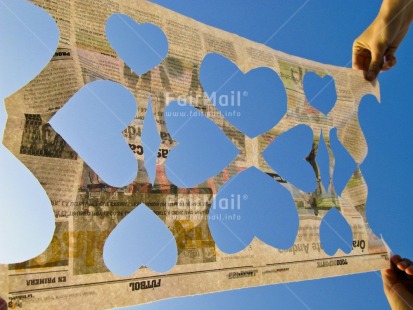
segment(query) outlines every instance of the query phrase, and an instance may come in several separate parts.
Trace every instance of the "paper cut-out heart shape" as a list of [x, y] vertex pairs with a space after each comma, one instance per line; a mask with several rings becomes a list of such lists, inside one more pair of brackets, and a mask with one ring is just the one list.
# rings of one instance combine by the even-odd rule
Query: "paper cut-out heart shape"
[[146, 170], [150, 179], [152, 184], [154, 183], [156, 171], [157, 158], [159, 146], [161, 142], [161, 139], [158, 132], [156, 122], [152, 110], [152, 103], [150, 97], [148, 101], [148, 106], [145, 117], [144, 122], [141, 139], [142, 141], [144, 152], [144, 159]]
[[350, 226], [346, 220], [340, 212], [336, 208], [332, 208], [325, 215], [322, 220], [320, 227], [320, 238], [321, 244], [324, 250], [327, 254], [331, 256], [335, 255], [339, 248], [347, 254], [351, 253], [352, 247], [352, 230]]
[[[55, 227], [54, 214], [50, 201], [43, 187], [30, 171], [0, 142], [0, 203], [0, 264], [16, 263], [28, 260], [42, 253], [51, 242]], [[27, 1], [10, 1], [1, 1], [0, 8], [0, 44], [1, 48], [0, 71], [0, 98], [4, 98], [20, 88], [32, 79], [46, 66], [56, 49], [59, 38], [59, 32], [55, 21], [48, 13], [37, 6]], [[3, 141], [3, 130], [6, 119], [6, 114], [2, 105], [0, 109], [0, 141]], [[11, 12], [14, 18], [7, 17]], [[9, 31], [13, 29], [20, 31]]]
[[106, 23], [106, 35], [108, 40], [112, 47], [116, 52], [136, 74], [140, 76], [158, 65], [166, 57], [168, 50], [168, 43], [167, 38], [162, 30], [158, 27], [150, 23], [139, 24], [134, 20], [128, 16], [123, 14], [115, 14], [110, 16]]
[[308, 103], [323, 113], [327, 114], [331, 111], [335, 104], [337, 99], [337, 96], [334, 79], [329, 75], [326, 75], [322, 77], [317, 74], [313, 72], [307, 72], [304, 77], [303, 86]]
[[169, 179], [176, 185], [180, 187], [189, 188], [197, 185], [220, 172], [236, 157], [239, 151], [234, 145], [215, 124], [198, 110], [186, 103], [175, 101], [169, 104], [165, 110], [165, 119], [167, 128], [173, 139], [177, 141], [178, 145], [173, 148], [168, 155], [165, 165], [166, 173]]
[[336, 128], [333, 128], [330, 132], [330, 142], [333, 152], [335, 160], [333, 179], [334, 188], [337, 194], [341, 195], [345, 187], [355, 171], [357, 166], [354, 160], [347, 150], [343, 146], [338, 138]]
[[136, 103], [132, 94], [124, 87], [119, 84], [108, 81], [97, 81], [88, 84], [81, 89], [59, 110], [49, 122], [52, 126], [63, 138], [104, 181], [113, 186], [120, 187], [130, 184], [136, 177], [138, 168], [136, 159], [121, 133], [132, 120], [136, 113]]
[[201, 65], [200, 76], [201, 83], [211, 101], [229, 122], [248, 136], [252, 138], [264, 133], [274, 127], [284, 115], [287, 110], [287, 101], [286, 92], [283, 84], [276, 72], [268, 68], [258, 68], [250, 71], [245, 74], [232, 62], [228, 59], [218, 54], [209, 54], [204, 59]]
[[[42, 253], [48, 246], [52, 238], [55, 229], [54, 220], [54, 213], [49, 199], [45, 191], [38, 181], [28, 169], [12, 154], [4, 147], [4, 146], [0, 145], [0, 170], [1, 174], [0, 183], [0, 200], [5, 206], [0, 208], [0, 218], [2, 219], [0, 227], [0, 264], [13, 263], [21, 262], [32, 258]], [[30, 233], [16, 233], [16, 231], [20, 231], [19, 228]], [[22, 194], [22, 189], [27, 190], [30, 194]], [[37, 223], [43, 223], [40, 227]]]
[[[2, 7], [0, 10], [0, 17], [1, 59], [0, 66], [0, 98], [3, 98], [19, 89], [35, 77], [49, 62], [56, 50], [59, 40], [59, 31], [56, 23], [52, 16], [47, 12], [39, 7], [28, 1], [2, 1]], [[6, 18], [1, 14], [9, 14], [10, 11], [16, 18]], [[10, 29], [21, 29], [18, 36], [15, 36], [16, 31], [10, 31]], [[25, 53], [27, 46], [30, 46], [30, 51]], [[26, 56], [22, 57], [23, 53]]]
[[328, 190], [328, 187], [330, 183], [330, 160], [327, 147], [324, 139], [323, 136], [322, 131], [320, 134], [320, 139], [318, 145], [317, 153], [316, 157], [316, 161], [319, 171], [319, 177], [320, 177], [325, 190]]
[[250, 167], [230, 179], [227, 183], [218, 193], [214, 200], [209, 213], [208, 220], [210, 230], [213, 237], [220, 250], [232, 254], [240, 251], [250, 244], [255, 236], [267, 244], [280, 249], [287, 249], [293, 245], [298, 231], [299, 219], [297, 210], [291, 194], [282, 186], [270, 177], [254, 167]]
[[177, 259], [177, 248], [175, 238], [165, 224], [144, 204], [141, 204], [127, 215], [116, 227], [107, 238], [103, 251], [104, 262], [110, 271], [121, 276], [129, 276], [142, 266], [145, 266], [157, 272], [166, 272], [172, 268], [176, 263]]
[[313, 192], [316, 187], [316, 182], [315, 173], [313, 169], [306, 159], [312, 150], [313, 138], [313, 133], [310, 127], [303, 125], [298, 125], [278, 136], [273, 143], [271, 143], [263, 153], [263, 156], [266, 161], [281, 177], [302, 190], [306, 192]]

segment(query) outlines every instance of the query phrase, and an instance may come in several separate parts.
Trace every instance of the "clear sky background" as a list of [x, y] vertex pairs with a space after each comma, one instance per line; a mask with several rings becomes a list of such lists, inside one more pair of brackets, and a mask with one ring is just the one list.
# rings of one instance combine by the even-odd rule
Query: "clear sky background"
[[[370, 23], [378, 12], [381, 2], [377, 0], [364, 2], [354, 0], [342, 1], [313, 0], [267, 1], [206, 0], [190, 1], [159, 0], [154, 2], [205, 23], [265, 44], [275, 49], [294, 55], [324, 63], [347, 67], [351, 67], [351, 49], [353, 41]], [[370, 226], [377, 235], [381, 234], [394, 252], [412, 258], [413, 254], [411, 224], [411, 201], [410, 197], [413, 171], [412, 156], [413, 113], [411, 80], [413, 39], [409, 33], [397, 53], [398, 65], [390, 71], [380, 75], [381, 95], [381, 105], [369, 97], [362, 103], [359, 116], [369, 147], [369, 155], [360, 168], [370, 189], [367, 206], [367, 216]], [[199, 309], [224, 308], [249, 309], [253, 307], [270, 309], [389, 309], [382, 290], [382, 283], [379, 271], [357, 275], [267, 286], [199, 296], [173, 299], [140, 306], [135, 309], [152, 309], [195, 308]], [[50, 25], [44, 26], [42, 17], [20, 0], [0, 0], [0, 97], [6, 97], [33, 78], [48, 61], [55, 45], [56, 34]], [[36, 187], [21, 186], [22, 174], [17, 174], [18, 167], [1, 146], [0, 159], [0, 192], [12, 183], [16, 193], [10, 201], [2, 201], [0, 208], [1, 223], [11, 222], [13, 213], [9, 206], [15, 207], [18, 196], [30, 197], [31, 203], [39, 202], [43, 198], [36, 194]], [[45, 209], [43, 217], [23, 219], [14, 227], [15, 236], [29, 237], [36, 230], [24, 228], [26, 223], [34, 222], [36, 227], [52, 227], [51, 218]], [[3, 128], [6, 117], [4, 110], [0, 108], [0, 128]], [[19, 251], [36, 251], [22, 246]], [[19, 20], [26, 21], [27, 29]], [[36, 37], [42, 38], [43, 45]], [[42, 239], [37, 244], [41, 247]]]

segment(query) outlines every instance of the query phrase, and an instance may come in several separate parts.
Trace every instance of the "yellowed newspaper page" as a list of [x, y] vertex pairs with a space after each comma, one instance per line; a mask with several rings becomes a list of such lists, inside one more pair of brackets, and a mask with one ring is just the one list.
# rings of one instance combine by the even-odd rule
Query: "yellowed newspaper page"
[[[337, 195], [331, 188], [319, 188], [313, 193], [305, 193], [284, 180], [263, 160], [262, 153], [279, 135], [300, 124], [308, 125], [314, 132], [313, 152], [317, 151], [319, 140], [324, 139], [331, 157], [328, 132], [336, 127], [339, 140], [350, 153], [358, 166], [367, 155], [367, 146], [357, 118], [358, 106], [363, 95], [372, 94], [379, 99], [379, 85], [365, 82], [361, 74], [352, 70], [318, 63], [286, 54], [227, 32], [206, 25], [144, 0], [95, 0], [55, 1], [31, 0], [52, 14], [60, 29], [60, 43], [55, 55], [45, 69], [31, 82], [5, 101], [8, 117], [3, 144], [30, 169], [44, 187], [52, 203], [56, 220], [55, 234], [47, 250], [39, 256], [25, 262], [0, 266], [0, 295], [6, 298], [11, 309], [72, 309], [74, 304], [89, 309], [103, 309], [144, 303], [167, 298], [279, 283], [365, 272], [387, 267], [389, 258], [384, 242], [371, 231], [366, 220], [365, 211], [368, 188], [358, 167], [341, 196]], [[125, 86], [133, 93], [139, 105], [138, 113], [123, 134], [134, 152], [139, 165], [139, 172], [135, 181], [124, 188], [115, 188], [106, 184], [48, 124], [49, 120], [82, 86], [97, 80], [112, 80]], [[299, 232], [293, 246], [286, 250], [275, 249], [256, 238], [242, 251], [232, 255], [221, 252], [213, 239], [208, 224], [208, 210], [221, 185], [251, 165], [270, 175], [290, 192], [296, 204], [300, 220]], [[278, 124], [259, 137], [249, 138], [231, 124], [206, 97], [199, 79], [199, 69], [202, 61], [208, 53], [218, 53], [230, 59], [244, 72], [261, 67], [269, 67], [279, 75], [287, 92], [287, 112]], [[171, 184], [165, 174], [164, 164], [168, 153], [175, 145], [165, 125], [164, 108], [173, 100], [186, 101], [212, 120], [239, 149], [239, 155], [220, 173], [195, 187], [184, 189]], [[158, 273], [143, 267], [127, 278], [110, 273], [101, 257], [106, 239], [121, 220], [142, 202], [149, 207], [168, 227], [175, 237], [178, 250], [177, 264], [167, 273]], [[105, 21], [114, 13], [127, 14], [139, 23], [151, 23], [162, 29], [168, 38], [169, 50], [167, 56], [159, 65], [141, 76], [137, 76], [112, 49], [106, 38]], [[353, 233], [353, 249], [348, 255], [340, 250], [332, 257], [322, 250], [319, 234], [321, 219], [334, 205], [351, 225]], [[309, 71], [332, 76], [336, 84], [338, 102], [329, 114], [323, 115], [307, 103], [301, 78]], [[140, 136], [147, 113], [149, 96], [161, 143], [156, 168], [156, 179], [152, 187], [145, 167]], [[196, 211], [182, 206], [197, 205]]]

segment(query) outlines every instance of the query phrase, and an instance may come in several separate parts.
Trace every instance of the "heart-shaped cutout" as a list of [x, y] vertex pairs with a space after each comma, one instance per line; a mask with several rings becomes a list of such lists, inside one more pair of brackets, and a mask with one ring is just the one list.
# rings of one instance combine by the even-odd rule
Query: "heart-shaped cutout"
[[[3, 203], [0, 207], [0, 217], [2, 220], [0, 227], [0, 264], [14, 263], [28, 260], [42, 253], [47, 247], [52, 239], [55, 228], [55, 224], [54, 213], [49, 199], [44, 189], [39, 182], [27, 168], [11, 153], [2, 145], [0, 145], [0, 183], [1, 187], [0, 194], [0, 198]], [[21, 194], [23, 188], [31, 194]], [[19, 233], [15, 233], [18, 229]]]
[[318, 174], [317, 179], [321, 180], [321, 183], [326, 191], [329, 191], [329, 186], [331, 181], [330, 176], [330, 160], [327, 146], [324, 139], [323, 134], [321, 131], [318, 143], [316, 159], [316, 164], [318, 169], [316, 171], [318, 170], [319, 176]]
[[136, 103], [132, 93], [119, 84], [108, 81], [97, 81], [88, 84], [81, 89], [59, 110], [49, 122], [52, 126], [63, 138], [104, 181], [112, 186], [121, 187], [129, 184], [135, 179], [138, 167], [133, 153], [123, 137], [122, 132], [132, 120], [136, 113]]
[[298, 125], [278, 136], [273, 143], [271, 143], [263, 153], [263, 156], [266, 161], [281, 177], [307, 193], [314, 192], [316, 186], [316, 180], [314, 170], [306, 159], [312, 150], [313, 138], [313, 133], [310, 127], [303, 125]]
[[[56, 23], [50, 14], [38, 6], [28, 1], [8, 1], [2, 3], [0, 19], [0, 44], [1, 48], [0, 71], [0, 98], [3, 98], [19, 89], [35, 77], [49, 62], [56, 50], [59, 40], [59, 31]], [[55, 89], [57, 85], [49, 85], [49, 89]], [[24, 52], [28, 46], [30, 47], [28, 51]]]
[[174, 237], [163, 221], [144, 204], [141, 204], [127, 215], [116, 227], [107, 238], [103, 251], [104, 262], [110, 271], [121, 276], [128, 276], [132, 274], [140, 267], [145, 266], [157, 272], [166, 272], [172, 268], [176, 263], [177, 259], [177, 249], [176, 242]]
[[336, 128], [333, 128], [330, 132], [330, 142], [333, 152], [335, 160], [333, 179], [334, 188], [337, 194], [341, 195], [344, 189], [357, 168], [357, 165], [352, 157], [342, 144], [338, 138]]
[[204, 59], [201, 65], [200, 78], [202, 86], [211, 101], [221, 113], [229, 122], [248, 136], [252, 138], [264, 133], [274, 127], [284, 115], [287, 110], [287, 98], [285, 89], [283, 84], [276, 72], [268, 68], [258, 68], [250, 71], [245, 74], [233, 63], [228, 59], [218, 54], [209, 54]]
[[168, 43], [167, 38], [162, 30], [158, 27], [149, 23], [139, 24], [134, 20], [128, 16], [123, 14], [112, 14], [106, 22], [106, 35], [108, 40], [112, 47], [122, 59], [134, 72], [140, 76], [158, 65], [166, 56], [168, 52]]
[[320, 228], [320, 239], [323, 249], [327, 254], [331, 256], [335, 255], [339, 248], [347, 254], [351, 253], [352, 247], [352, 230], [350, 226], [346, 220], [340, 212], [335, 208], [331, 208], [324, 216], [321, 223]]
[[250, 167], [233, 177], [223, 186], [214, 199], [208, 217], [208, 221], [212, 236], [220, 250], [232, 254], [240, 251], [250, 244], [254, 237], [276, 248], [287, 249], [293, 245], [298, 231], [299, 221], [298, 213], [293, 199], [290, 193], [281, 185], [270, 177], [254, 167]]
[[[0, 143], [0, 198], [2, 202], [0, 209], [0, 217], [2, 221], [0, 227], [0, 264], [8, 264], [26, 261], [37, 256], [46, 250], [52, 239], [55, 228], [55, 219], [50, 200], [44, 189], [36, 178], [5, 146]], [[1, 47], [0, 70], [0, 99], [18, 90], [32, 79], [48, 64], [56, 49], [59, 39], [59, 32], [56, 23], [49, 13], [37, 6], [27, 1], [2, 1], [0, 15], [0, 43]], [[4, 128], [6, 114], [1, 106], [0, 117], [0, 128]], [[41, 141], [43, 126], [37, 125], [37, 138]], [[28, 54], [21, 52], [30, 46]], [[40, 145], [33, 143], [33, 150]], [[31, 134], [32, 142], [35, 138], [32, 130]], [[1, 129], [0, 140], [4, 137]], [[22, 141], [22, 146], [28, 141]], [[50, 89], [56, 86], [49, 85]], [[26, 194], [21, 194], [23, 189]]]
[[201, 112], [188, 104], [183, 102], [174, 101], [167, 106], [164, 113], [167, 128], [173, 139], [177, 141], [178, 145], [173, 148], [169, 153], [165, 165], [166, 173], [169, 179], [177, 186], [187, 188], [193, 187], [214, 176], [225, 168], [237, 155], [239, 151], [217, 126]]
[[313, 72], [307, 72], [304, 77], [303, 86], [308, 103], [315, 108], [325, 114], [327, 114], [331, 111], [335, 104], [337, 99], [337, 96], [334, 79], [329, 75], [322, 76], [317, 74]]
[[161, 139], [159, 135], [155, 119], [152, 110], [152, 103], [149, 97], [148, 102], [147, 111], [146, 111], [142, 133], [141, 138], [143, 146], [144, 154], [144, 159], [146, 170], [150, 179], [151, 183], [154, 184], [156, 172], [157, 157], [160, 144], [161, 144]]

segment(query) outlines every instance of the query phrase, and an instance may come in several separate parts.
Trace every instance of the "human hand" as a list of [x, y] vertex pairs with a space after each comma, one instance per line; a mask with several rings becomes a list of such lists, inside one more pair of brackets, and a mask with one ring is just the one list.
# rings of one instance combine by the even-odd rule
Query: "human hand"
[[353, 46], [352, 67], [355, 69], [363, 70], [365, 79], [371, 81], [375, 80], [380, 71], [384, 71], [393, 67], [396, 63], [395, 53], [406, 34], [413, 18], [413, 0], [383, 0], [382, 6], [376, 18], [366, 30], [354, 41]]
[[0, 297], [0, 310], [6, 310], [8, 309], [6, 301]]
[[395, 255], [391, 257], [391, 268], [389, 269], [382, 270], [382, 275], [384, 291], [390, 305], [393, 310], [413, 309], [413, 266], [412, 262], [408, 259], [402, 259], [399, 255]]

